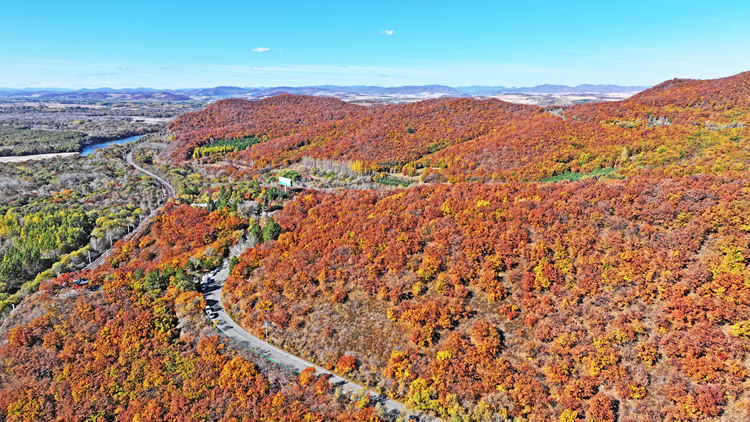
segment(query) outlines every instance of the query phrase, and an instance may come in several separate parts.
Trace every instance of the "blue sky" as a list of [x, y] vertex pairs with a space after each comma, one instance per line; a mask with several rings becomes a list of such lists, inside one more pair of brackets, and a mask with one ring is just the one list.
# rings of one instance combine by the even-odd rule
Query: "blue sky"
[[246, 86], [295, 86], [329, 84], [349, 85], [360, 84], [388, 86], [430, 84], [527, 86], [548, 83], [558, 84], [607, 83], [626, 85], [650, 85], [675, 77], [708, 78], [727, 76], [750, 69], [750, 3], [743, 0], [557, 1], [300, 1], [269, 0], [257, 1], [140, 1], [0, 0], [0, 87], [67, 87], [71, 88], [128, 87], [185, 88], [223, 85]]

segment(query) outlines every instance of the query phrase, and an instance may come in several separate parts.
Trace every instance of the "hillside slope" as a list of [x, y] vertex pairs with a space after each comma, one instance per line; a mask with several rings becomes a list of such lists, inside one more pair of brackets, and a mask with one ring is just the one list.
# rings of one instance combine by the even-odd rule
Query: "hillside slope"
[[298, 132], [307, 127], [342, 118], [350, 113], [354, 113], [361, 108], [333, 98], [320, 98], [301, 96], [282, 95], [258, 101], [231, 99], [215, 102], [204, 110], [182, 115], [170, 124], [170, 129], [177, 133], [177, 141], [172, 154], [175, 159], [186, 159], [195, 147], [207, 143], [209, 139], [232, 139], [246, 137], [279, 137]]
[[[501, 101], [458, 98], [430, 100], [417, 103], [372, 107], [358, 107], [328, 98], [282, 96], [256, 102], [229, 100], [217, 103], [205, 110], [184, 115], [170, 126], [177, 139], [174, 157], [188, 157], [193, 147], [210, 143], [212, 139], [231, 139], [248, 136], [262, 136], [264, 141], [244, 151], [234, 153], [233, 158], [254, 165], [255, 170], [286, 166], [308, 157], [335, 161], [350, 166], [359, 161], [361, 171], [400, 171], [405, 167], [422, 172], [429, 167], [435, 168], [450, 180], [539, 180], [568, 173], [587, 174], [601, 169], [616, 168], [625, 175], [642, 168], [656, 168], [674, 164], [684, 167], [685, 161], [696, 157], [697, 151], [747, 135], [750, 104], [750, 72], [731, 77], [706, 81], [680, 80], [668, 81], [624, 101], [548, 109], [507, 103]], [[738, 168], [747, 168], [745, 145], [728, 145], [740, 154], [724, 154]]]
[[750, 107], [750, 71], [728, 77], [708, 80], [678, 79], [669, 80], [637, 94], [630, 98], [619, 102], [577, 105], [570, 108], [570, 115], [579, 118], [591, 120], [622, 119], [640, 119], [648, 121], [649, 117], [655, 118], [664, 117], [675, 123], [704, 125], [708, 119], [716, 123], [749, 123], [747, 114]]
[[741, 179], [701, 176], [675, 178], [634, 178], [623, 181], [586, 181], [551, 184], [460, 184], [422, 186], [387, 194], [357, 191], [340, 194], [309, 194], [286, 206], [278, 219], [285, 231], [277, 241], [246, 251], [225, 287], [227, 300], [245, 328], [262, 335], [266, 321], [281, 344], [323, 365], [334, 365], [341, 356], [350, 355], [358, 358], [357, 376], [383, 387], [421, 410], [482, 420], [492, 414], [551, 421], [567, 410], [591, 416], [613, 411], [624, 420], [705, 419], [724, 415], [732, 421], [747, 418], [750, 339], [744, 327], [750, 324], [750, 283], [747, 268], [750, 257], [750, 174]]
[[[341, 132], [316, 144], [307, 131], [266, 141], [232, 157], [282, 166], [307, 153], [339, 161], [362, 160], [381, 169], [408, 166], [439, 171], [450, 183], [432, 183], [394, 191], [307, 192], [285, 206], [276, 218], [284, 230], [280, 237], [245, 252], [226, 285], [226, 299], [245, 328], [260, 334], [269, 325], [278, 344], [330, 368], [343, 356], [356, 357], [355, 377], [367, 380], [420, 409], [443, 417], [482, 420], [495, 417], [549, 420], [583, 417], [593, 420], [742, 420], [750, 417], [750, 278], [750, 137], [743, 124], [749, 116], [744, 93], [746, 74], [721, 80], [668, 82], [623, 103], [550, 110], [455, 99], [376, 109], [313, 128], [324, 133]], [[572, 179], [606, 169], [610, 178], [544, 183], [545, 178], [568, 175]], [[419, 150], [436, 135], [450, 140], [443, 149]], [[449, 120], [428, 111], [442, 107], [459, 117]], [[441, 122], [446, 125], [423, 139], [414, 136]], [[417, 130], [391, 135], [389, 130], [409, 124]]]
[[[0, 350], [0, 419], [10, 421], [75, 420], [180, 421], [196, 420], [377, 421], [373, 407], [365, 405], [350, 409], [336, 401], [327, 380], [308, 373], [297, 380], [273, 367], [248, 361], [248, 353], [238, 353], [212, 330], [206, 330], [202, 315], [205, 302], [201, 294], [184, 288], [194, 283], [185, 270], [187, 261], [210, 251], [221, 251], [234, 241], [244, 224], [243, 220], [219, 211], [211, 213], [203, 209], [169, 203], [155, 220], [149, 233], [139, 239], [118, 243], [111, 259], [103, 266], [86, 274], [98, 288], [88, 289], [67, 287], [79, 274], [64, 274], [53, 281], [46, 281], [39, 292], [28, 298], [4, 324]], [[184, 230], [188, 223], [194, 230]]]
[[387, 169], [409, 163], [447, 147], [465, 142], [483, 135], [506, 123], [528, 118], [541, 111], [538, 107], [511, 104], [497, 100], [451, 99], [436, 99], [417, 103], [365, 108], [342, 119], [315, 126], [290, 136], [278, 138], [256, 146], [238, 154], [239, 159], [255, 160], [258, 165], [277, 165], [281, 163], [298, 161], [304, 156], [348, 162], [360, 160], [374, 170]]
[[[408, 407], [449, 420], [677, 421], [750, 420], [750, 135], [748, 127], [747, 73], [712, 81], [669, 81], [624, 102], [548, 109], [489, 100], [454, 98], [367, 108], [327, 99], [286, 95], [259, 101], [225, 100], [173, 122], [172, 163], [157, 168], [175, 177], [179, 201], [203, 206], [169, 204], [142, 239], [117, 243], [107, 265], [85, 274], [99, 290], [89, 293], [66, 287], [79, 273], [48, 280], [15, 315], [0, 345], [0, 419], [97, 419], [240, 418], [292, 420], [374, 420], [378, 411], [365, 399], [340, 397], [325, 380], [301, 374], [298, 383], [223, 350], [201, 318], [204, 303], [191, 282], [224, 260], [227, 249], [245, 230], [253, 245], [234, 261], [223, 291], [224, 304], [244, 329], [284, 349], [404, 402]], [[318, 175], [305, 160], [339, 165], [338, 189], [275, 189], [267, 184], [283, 172], [302, 181]], [[399, 172], [415, 184], [404, 190], [374, 185], [387, 172]], [[206, 148], [192, 160], [194, 148], [229, 140], [245, 143], [242, 150]]]

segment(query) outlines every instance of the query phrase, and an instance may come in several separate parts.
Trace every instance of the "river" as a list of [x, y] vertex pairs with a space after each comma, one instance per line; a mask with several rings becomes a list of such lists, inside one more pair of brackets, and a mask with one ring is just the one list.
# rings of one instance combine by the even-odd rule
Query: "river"
[[[0, 163], [5, 162], [19, 162], [31, 160], [38, 160], [55, 158], [71, 156], [80, 154], [75, 152], [69, 153], [59, 153], [39, 154], [15, 156], [0, 156]], [[96, 150], [115, 144], [125, 144], [137, 140], [144, 135], [138, 135], [122, 139], [103, 142], [89, 145], [84, 147], [80, 155], [92, 155]]]
[[111, 145], [118, 144], [123, 144], [131, 142], [137, 140], [144, 135], [137, 135], [122, 139], [103, 142], [89, 145], [83, 148], [82, 152], [79, 154], [84, 156], [92, 154], [97, 150]]

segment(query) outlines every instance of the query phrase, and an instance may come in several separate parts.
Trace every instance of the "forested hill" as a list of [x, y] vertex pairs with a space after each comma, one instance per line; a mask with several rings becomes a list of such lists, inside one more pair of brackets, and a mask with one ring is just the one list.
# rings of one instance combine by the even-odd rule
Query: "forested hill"
[[[538, 180], [570, 173], [587, 174], [598, 170], [616, 168], [627, 175], [636, 169], [660, 167], [677, 163], [682, 167], [696, 160], [698, 150], [704, 148], [696, 139], [715, 138], [709, 144], [747, 134], [750, 72], [731, 77], [713, 80], [675, 80], [666, 82], [624, 101], [549, 108], [512, 104], [496, 100], [457, 98], [430, 100], [416, 103], [369, 107], [355, 106], [335, 99], [285, 95], [254, 102], [231, 100], [217, 102], [205, 110], [186, 114], [169, 126], [175, 137], [173, 158], [180, 160], [190, 157], [195, 147], [209, 144], [214, 140], [259, 136], [258, 144], [236, 154], [235, 158], [254, 164], [257, 169], [282, 166], [298, 162], [304, 157], [332, 160], [356, 167], [364, 172], [393, 171], [418, 172], [424, 168], [436, 168], [444, 180]], [[748, 164], [742, 157], [724, 157], [743, 169]]]
[[[379, 420], [393, 420], [362, 396], [347, 397], [306, 370], [295, 381], [268, 364], [252, 365], [233, 352], [201, 316], [207, 304], [193, 283], [225, 260], [230, 246], [245, 234], [251, 247], [229, 261], [231, 272], [221, 291], [222, 304], [243, 328], [298, 356], [359, 382], [417, 410], [446, 420], [627, 421], [750, 420], [750, 152], [748, 76], [744, 74], [711, 81], [670, 81], [623, 102], [547, 108], [464, 97], [365, 108], [333, 99], [285, 95], [258, 101], [226, 100], [178, 118], [170, 127], [169, 148], [155, 139], [134, 152], [137, 160], [170, 178], [178, 191], [175, 201], [164, 207], [141, 238], [117, 242], [106, 263], [95, 270], [39, 278], [40, 292], [28, 296], [13, 313], [0, 343], [0, 420]], [[18, 197], [36, 207], [50, 200], [58, 206], [21, 219], [20, 214], [2, 213], [7, 234], [27, 243], [5, 242], [14, 260], [23, 262], [25, 248], [48, 256], [50, 243], [65, 251], [83, 246], [75, 231], [53, 231], [34, 223], [69, 206], [89, 229], [134, 216], [85, 211], [108, 191], [96, 183], [59, 189], [68, 177], [44, 163], [6, 166], [20, 181], [5, 180], [7, 198]], [[36, 192], [21, 191], [27, 174], [48, 174], [50, 181]], [[114, 166], [112, 190], [144, 182]], [[289, 192], [266, 185], [278, 176], [296, 179]], [[89, 290], [68, 286], [82, 275], [90, 280]]]
[[333, 98], [319, 98], [304, 96], [282, 95], [259, 101], [251, 101], [236, 99], [223, 100], [212, 104], [204, 110], [179, 116], [169, 127], [178, 134], [174, 154], [175, 158], [184, 158], [190, 155], [194, 147], [205, 144], [211, 139], [230, 139], [260, 136], [272, 138], [290, 135], [311, 126], [340, 119], [361, 108]]
[[703, 125], [708, 120], [714, 123], [723, 124], [737, 122], [747, 122], [747, 114], [750, 107], [750, 72], [744, 72], [733, 76], [709, 80], [677, 79], [669, 80], [635, 95], [627, 100], [608, 103], [584, 104], [571, 107], [570, 114], [578, 118], [615, 119], [646, 119], [650, 116], [655, 118], [664, 117], [675, 123], [685, 123]]
[[[350, 376], [366, 380], [414, 408], [455, 420], [559, 420], [570, 421], [749, 420], [750, 414], [750, 142], [747, 74], [710, 81], [670, 81], [623, 102], [548, 109], [472, 99], [445, 99], [370, 108], [340, 108], [340, 117], [329, 113], [307, 125], [286, 124], [287, 134], [270, 135], [267, 124], [271, 106], [295, 97], [259, 102], [234, 125], [251, 128], [241, 136], [261, 135], [251, 147], [227, 155], [235, 163], [243, 162], [260, 176], [273, 169], [295, 169], [317, 178], [306, 157], [341, 163], [354, 172], [397, 172], [418, 184], [403, 190], [305, 191], [274, 216], [283, 230], [278, 240], [244, 251], [225, 286], [225, 303], [245, 329], [261, 335], [269, 325], [279, 345], [332, 368], [343, 355], [357, 357]], [[209, 143], [177, 122], [170, 127], [181, 142]], [[217, 125], [209, 128], [214, 139], [234, 137]], [[218, 104], [211, 114], [229, 113], [238, 102]], [[202, 156], [190, 162], [197, 165], [214, 160]], [[305, 97], [304, 101], [321, 107], [319, 100]], [[206, 112], [195, 112], [190, 119], [202, 119]]]
[[336, 99], [283, 95], [259, 101], [228, 100], [215, 103], [205, 110], [184, 115], [169, 126], [178, 141], [174, 157], [189, 156], [191, 146], [206, 144], [211, 139], [237, 138], [249, 136], [264, 136], [273, 140], [263, 151], [250, 156], [256, 158], [262, 156], [274, 161], [286, 155], [292, 156], [310, 153], [323, 157], [350, 159], [371, 159], [373, 150], [377, 150], [377, 159], [384, 162], [409, 159], [396, 155], [403, 154], [403, 149], [416, 150], [417, 157], [487, 133], [494, 127], [505, 122], [524, 119], [541, 112], [541, 107], [513, 104], [497, 100], [481, 100], [466, 98], [451, 98], [428, 100], [416, 103], [373, 107], [355, 106]]

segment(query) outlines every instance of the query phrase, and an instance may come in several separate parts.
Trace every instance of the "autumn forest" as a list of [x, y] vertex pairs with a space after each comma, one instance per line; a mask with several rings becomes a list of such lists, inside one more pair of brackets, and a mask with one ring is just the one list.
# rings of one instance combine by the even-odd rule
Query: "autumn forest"
[[[0, 208], [0, 301], [4, 300], [0, 344], [0, 421], [61, 420], [404, 421], [412, 412], [422, 420], [481, 421], [678, 421], [750, 419], [750, 133], [750, 71], [720, 80], [670, 80], [622, 101], [543, 107], [476, 98], [443, 98], [403, 104], [359, 106], [332, 98], [280, 95], [256, 101], [228, 99], [182, 115], [132, 149], [136, 162], [168, 180], [178, 193], [157, 210], [144, 231], [120, 241], [160, 199], [154, 180], [131, 173], [117, 153], [61, 164], [4, 164], [0, 192], [10, 202]], [[349, 396], [312, 369], [296, 373], [271, 363], [222, 335], [205, 312], [206, 300], [197, 281], [226, 262], [230, 271], [221, 291], [222, 306], [242, 328], [259, 338], [406, 406], [406, 414], [390, 414], [363, 392]], [[82, 252], [99, 252], [114, 246], [101, 267], [83, 269]], [[81, 173], [72, 184], [63, 175], [79, 164], [108, 178], [104, 185]], [[31, 183], [29, 175], [42, 170], [47, 181]], [[277, 185], [279, 176], [294, 181], [290, 190]]]

